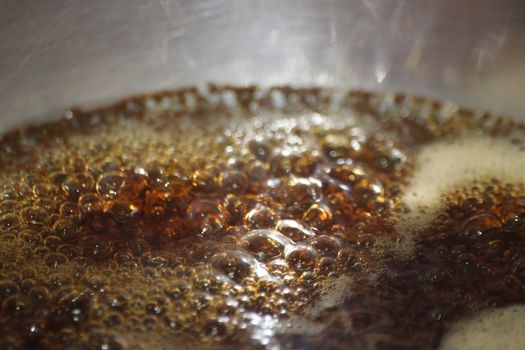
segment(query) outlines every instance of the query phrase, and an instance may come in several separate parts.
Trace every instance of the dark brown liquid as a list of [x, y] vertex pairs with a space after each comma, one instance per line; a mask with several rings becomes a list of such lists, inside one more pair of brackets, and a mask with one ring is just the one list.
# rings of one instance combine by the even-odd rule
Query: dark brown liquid
[[[409, 209], [402, 199], [417, 167], [416, 156], [427, 145], [472, 134], [493, 139], [511, 137], [516, 147], [523, 147], [524, 126], [422, 99], [353, 92], [338, 98], [323, 89], [275, 88], [263, 93], [253, 88], [241, 89], [212, 87], [206, 96], [193, 89], [134, 98], [111, 107], [89, 112], [72, 111], [55, 123], [11, 131], [0, 142], [0, 348], [90, 349], [159, 348], [249, 348], [346, 349], [351, 347], [377, 349], [436, 348], [451, 325], [487, 309], [525, 302], [525, 193], [520, 184], [505, 183], [505, 179], [481, 179], [455, 189], [443, 198], [440, 214], [417, 232], [404, 232], [398, 225]], [[397, 248], [413, 242], [411, 254], [400, 254]]]

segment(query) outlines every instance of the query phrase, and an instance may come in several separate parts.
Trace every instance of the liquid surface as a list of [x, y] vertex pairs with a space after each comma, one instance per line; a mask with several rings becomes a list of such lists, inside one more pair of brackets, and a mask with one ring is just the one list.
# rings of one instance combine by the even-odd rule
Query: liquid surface
[[[377, 95], [360, 92], [341, 93], [320, 89], [275, 88], [268, 90], [211, 86], [206, 93], [191, 89], [132, 98], [109, 108], [86, 112], [71, 110], [58, 122], [16, 130], [3, 135], [0, 145], [0, 349], [170, 349], [174, 348], [319, 349], [408, 349], [463, 348], [484, 327], [511, 323], [523, 317], [525, 298], [525, 126], [504, 119], [429, 100], [398, 95]], [[516, 336], [509, 346], [523, 348], [523, 337]], [[496, 331], [516, 335], [516, 329]]]

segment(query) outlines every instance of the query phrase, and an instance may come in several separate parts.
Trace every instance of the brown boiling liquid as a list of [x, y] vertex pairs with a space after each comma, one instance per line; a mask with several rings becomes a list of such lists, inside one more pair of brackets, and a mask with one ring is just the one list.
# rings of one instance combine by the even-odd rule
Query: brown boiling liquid
[[[520, 186], [485, 180], [450, 193], [443, 200], [444, 208], [432, 223], [410, 235], [395, 226], [407, 209], [401, 198], [414, 170], [417, 151], [436, 140], [453, 140], [471, 132], [495, 138], [517, 131], [523, 141], [523, 125], [428, 100], [394, 95], [382, 96], [356, 92], [336, 96], [322, 89], [273, 88], [268, 91], [212, 87], [206, 95], [191, 89], [130, 99], [112, 107], [89, 112], [73, 111], [57, 122], [13, 131], [5, 135], [0, 143], [0, 349], [80, 349], [193, 348], [400, 349], [436, 348], [452, 324], [486, 309], [525, 302], [525, 193]], [[398, 254], [390, 248], [415, 239], [412, 254]]]

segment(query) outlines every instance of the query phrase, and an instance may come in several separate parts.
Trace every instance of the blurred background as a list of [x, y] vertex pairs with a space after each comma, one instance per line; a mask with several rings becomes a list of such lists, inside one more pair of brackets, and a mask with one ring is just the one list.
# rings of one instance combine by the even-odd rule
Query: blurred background
[[289, 84], [298, 86], [319, 85], [382, 91], [395, 91], [448, 100], [464, 105], [524, 119], [525, 104], [521, 95], [525, 80], [525, 2], [519, 0], [233, 0], [54, 0], [0, 0], [0, 130], [24, 123], [59, 117], [70, 105], [86, 107], [108, 103], [131, 94], [191, 85], [205, 86], [207, 82], [262, 85]]

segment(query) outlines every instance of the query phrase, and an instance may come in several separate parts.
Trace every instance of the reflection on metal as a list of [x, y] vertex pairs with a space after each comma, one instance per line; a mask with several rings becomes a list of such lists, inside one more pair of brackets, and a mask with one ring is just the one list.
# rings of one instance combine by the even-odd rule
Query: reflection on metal
[[33, 120], [55, 117], [71, 105], [87, 106], [108, 102], [126, 95], [193, 84], [202, 85], [210, 81], [238, 84], [263, 84], [327, 85], [378, 90], [392, 90], [423, 95], [519, 117], [525, 116], [525, 107], [518, 92], [525, 83], [525, 2], [518, 0], [407, 0], [395, 1], [373, 0], [200, 0], [124, 0], [104, 1], [59, 0], [55, 1], [0, 1], [0, 129]]

